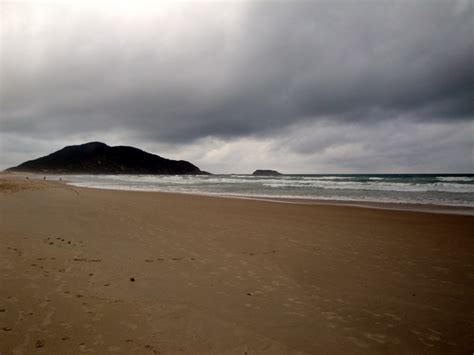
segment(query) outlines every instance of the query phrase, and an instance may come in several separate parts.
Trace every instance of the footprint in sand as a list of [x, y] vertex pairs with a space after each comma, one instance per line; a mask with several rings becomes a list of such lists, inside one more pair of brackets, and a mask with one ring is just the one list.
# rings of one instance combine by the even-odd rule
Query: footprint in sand
[[90, 262], [88, 263], [95, 262], [100, 262], [103, 260], [99, 259], [95, 259], [79, 258], [74, 258], [73, 261], [80, 262]]
[[37, 348], [41, 348], [45, 346], [45, 341], [43, 340], [37, 340], [35, 343], [35, 347]]

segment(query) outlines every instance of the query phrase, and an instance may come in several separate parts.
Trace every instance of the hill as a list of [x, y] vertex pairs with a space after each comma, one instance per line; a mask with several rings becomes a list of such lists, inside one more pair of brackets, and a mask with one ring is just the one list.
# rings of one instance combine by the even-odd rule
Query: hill
[[105, 174], [207, 174], [189, 162], [181, 160], [179, 161], [166, 159], [162, 157], [144, 151], [137, 148], [126, 146], [114, 146], [112, 147], [100, 142], [91, 142], [85, 144], [68, 146], [47, 156], [25, 162], [15, 167], [7, 169], [6, 171], [23, 172], [60, 173]]
[[283, 175], [277, 171], [273, 170], [264, 170], [261, 169], [254, 171], [252, 175], [257, 176], [276, 176]]

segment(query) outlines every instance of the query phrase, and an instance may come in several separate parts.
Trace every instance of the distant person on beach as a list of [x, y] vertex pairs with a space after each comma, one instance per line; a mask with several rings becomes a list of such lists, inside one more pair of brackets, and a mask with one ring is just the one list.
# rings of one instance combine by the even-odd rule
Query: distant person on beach
[[46, 180], [46, 177], [44, 175], [43, 180]]

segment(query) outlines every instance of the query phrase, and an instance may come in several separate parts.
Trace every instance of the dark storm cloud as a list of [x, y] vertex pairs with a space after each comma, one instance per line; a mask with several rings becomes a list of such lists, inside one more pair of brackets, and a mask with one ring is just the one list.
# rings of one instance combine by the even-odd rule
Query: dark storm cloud
[[[260, 13], [264, 14], [263, 8], [277, 8], [276, 16], [263, 17], [264, 24], [257, 25], [262, 29], [280, 28], [272, 33], [272, 41], [264, 38], [258, 47], [269, 58], [277, 58], [275, 72], [285, 73], [284, 88], [297, 115], [302, 117], [328, 115], [343, 116], [347, 119], [361, 120], [361, 114], [370, 115], [375, 111], [376, 120], [402, 112], [424, 113], [431, 112], [430, 118], [462, 118], [472, 113], [472, 105], [467, 105], [473, 89], [473, 48], [472, 41], [467, 40], [473, 33], [473, 9], [467, 8], [463, 11], [453, 3], [443, 2], [380, 2], [299, 3], [290, 11], [286, 12], [284, 4], [270, 6], [262, 4]], [[452, 104], [445, 107], [442, 117], [429, 108], [448, 99]]]
[[110, 7], [49, 5], [22, 3], [2, 6], [0, 79], [1, 115], [0, 132], [11, 137], [31, 135], [39, 139], [126, 131], [131, 141], [166, 142], [174, 144], [196, 142], [203, 138], [236, 139], [248, 137], [278, 137], [290, 127], [325, 122], [342, 129], [346, 124], [355, 124], [354, 129], [397, 119], [412, 123], [469, 122], [473, 119], [474, 55], [472, 36], [474, 29], [473, 5], [471, 1], [312, 1], [282, 2], [272, 1], [205, 3], [167, 2], [150, 8], [151, 4]]
[[[381, 120], [408, 113], [415, 119], [464, 119], [472, 117], [473, 71], [473, 43], [470, 39], [474, 28], [471, 3], [438, 1], [400, 2], [311, 1], [307, 2], [259, 2], [247, 4], [235, 20], [238, 24], [215, 21], [236, 5], [180, 4], [187, 14], [176, 21], [192, 20], [192, 15], [212, 17], [211, 24], [184, 23], [178, 34], [173, 20], [159, 24], [159, 9], [144, 18], [144, 24], [117, 19], [102, 9], [67, 10], [58, 6], [48, 9], [33, 7], [30, 13], [33, 30], [39, 16], [46, 16], [47, 23], [38, 24], [37, 34], [5, 25], [3, 29], [2, 84], [2, 130], [7, 131], [65, 132], [105, 130], [117, 126], [141, 131], [158, 139], [187, 140], [209, 135], [232, 136], [263, 133], [299, 121], [330, 117], [335, 120]], [[25, 11], [24, 6], [11, 11]]]

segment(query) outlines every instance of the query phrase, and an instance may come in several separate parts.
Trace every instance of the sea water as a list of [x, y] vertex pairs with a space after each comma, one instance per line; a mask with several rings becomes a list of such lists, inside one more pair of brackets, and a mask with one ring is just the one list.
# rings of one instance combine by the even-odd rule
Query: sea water
[[299, 175], [259, 176], [230, 174], [228, 175], [70, 175], [63, 177], [71, 185], [84, 187], [108, 189], [146, 191], [156, 191], [225, 196], [237, 196], [255, 198], [280, 198], [370, 202], [430, 204], [452, 206], [474, 207], [474, 174], [455, 175], [439, 174], [395, 174], [343, 175], [339, 174], [323, 175]]

